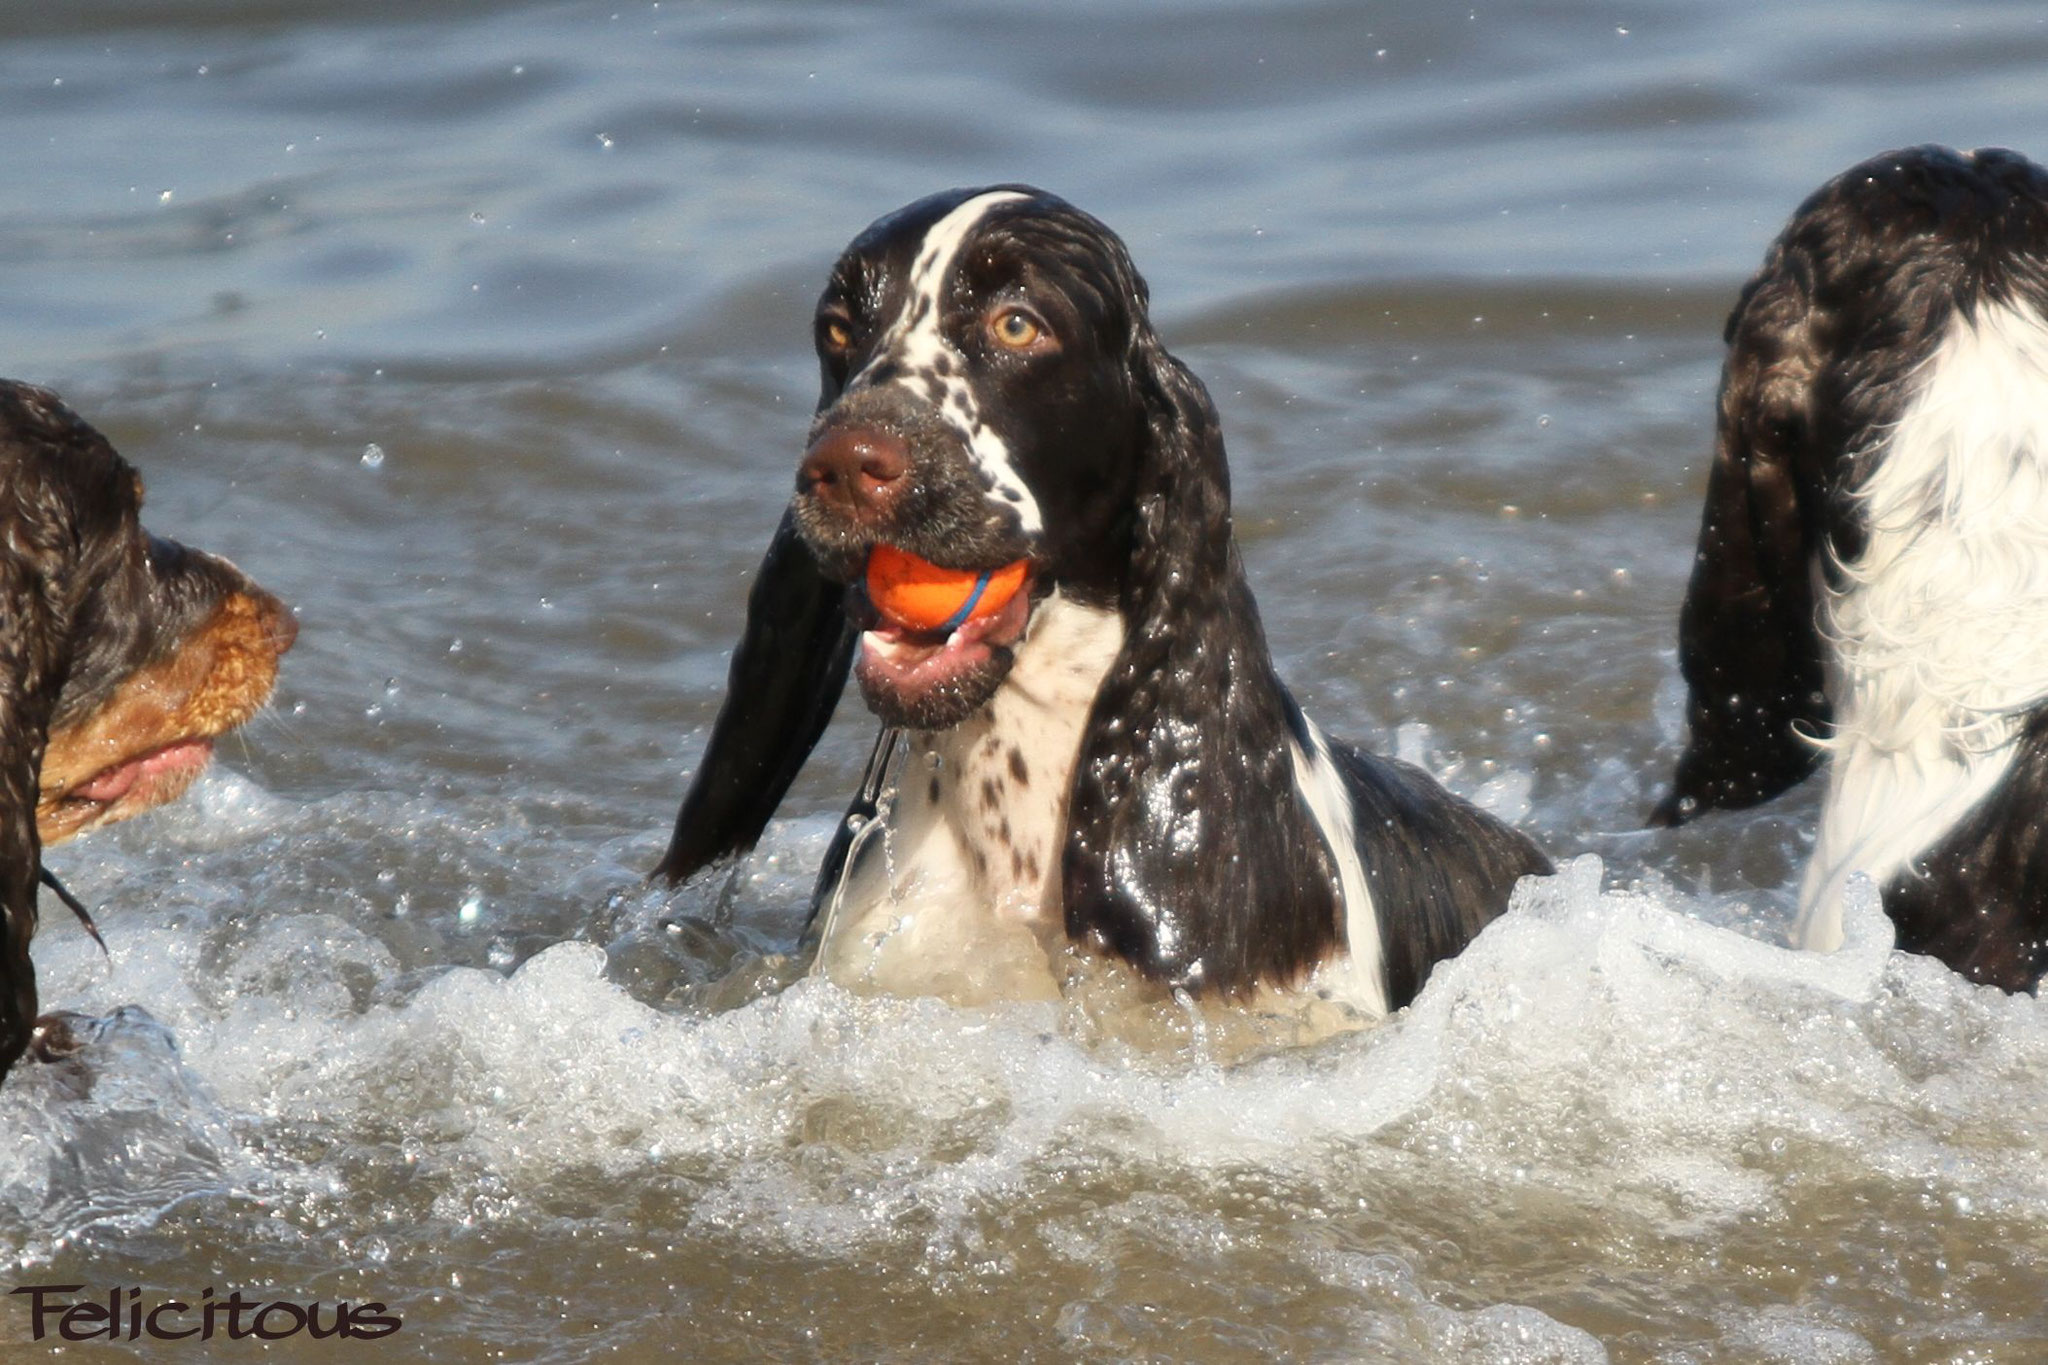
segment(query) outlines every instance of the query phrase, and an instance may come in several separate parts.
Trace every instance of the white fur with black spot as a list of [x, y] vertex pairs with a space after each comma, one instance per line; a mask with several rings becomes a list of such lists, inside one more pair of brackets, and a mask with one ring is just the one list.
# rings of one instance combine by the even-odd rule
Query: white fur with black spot
[[1065, 939], [1059, 877], [1072, 772], [1095, 696], [1123, 641], [1122, 619], [1116, 611], [1075, 604], [1055, 592], [1037, 605], [1013, 666], [987, 706], [949, 730], [912, 734], [878, 852], [863, 858], [850, 874], [819, 950], [819, 968], [843, 984], [903, 994], [936, 994], [959, 1002], [1057, 995], [1050, 953]]
[[[1014, 513], [1023, 534], [1036, 535], [1043, 531], [1043, 515], [1035, 497], [1016, 468], [1007, 444], [985, 423], [971, 385], [965, 378], [966, 356], [944, 333], [944, 310], [950, 274], [963, 244], [993, 207], [1028, 197], [1016, 191], [994, 191], [971, 197], [941, 217], [927, 231], [914, 260], [902, 311], [891, 323], [866, 370], [890, 373], [889, 383], [907, 387], [920, 401], [933, 402], [946, 422], [954, 428], [989, 485], [991, 500]], [[863, 386], [857, 376], [848, 388]]]

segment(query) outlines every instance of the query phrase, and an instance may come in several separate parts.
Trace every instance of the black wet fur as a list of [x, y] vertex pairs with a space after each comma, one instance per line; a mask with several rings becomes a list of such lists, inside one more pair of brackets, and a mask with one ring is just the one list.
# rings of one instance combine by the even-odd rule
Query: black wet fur
[[786, 513], [769, 547], [749, 595], [745, 631], [731, 662], [726, 696], [712, 730], [712, 738], [678, 814], [670, 843], [653, 875], [678, 883], [706, 865], [751, 850], [822, 734], [843, 692], [857, 638], [845, 608], [846, 587], [823, 576], [813, 555], [796, 532], [793, 514]]
[[[820, 576], [849, 583], [880, 539], [949, 567], [988, 567], [1029, 555], [1036, 589], [1120, 612], [1125, 642], [1092, 706], [1073, 778], [1059, 884], [1068, 935], [1113, 953], [1147, 976], [1194, 992], [1296, 983], [1342, 941], [1337, 870], [1297, 783], [1288, 743], [1308, 735], [1273, 666], [1231, 527], [1228, 476], [1218, 416], [1200, 382], [1161, 345], [1147, 318], [1147, 290], [1119, 238], [1091, 216], [1028, 186], [1023, 199], [990, 207], [956, 256], [941, 301], [942, 321], [980, 411], [1043, 512], [1043, 530], [1032, 536], [998, 502], [958, 436], [933, 416], [943, 385], [899, 386], [903, 367], [877, 354], [907, 299], [913, 263], [930, 227], [985, 188], [937, 194], [883, 218], [855, 239], [834, 268], [818, 309], [822, 389], [812, 439], [830, 423], [855, 422], [890, 433], [908, 446], [913, 483], [884, 525], [850, 522], [799, 490], [791, 514]], [[1503, 908], [1518, 875], [1550, 871], [1548, 861], [1523, 837], [1404, 766], [1335, 745], [1331, 761], [1357, 806], [1356, 835], [1370, 876], [1398, 1004], [1411, 997], [1431, 963], [1454, 953]], [[657, 874], [675, 882], [754, 839], [822, 727], [814, 699], [839, 692], [847, 662], [824, 631], [803, 631], [807, 646], [774, 651], [763, 642], [773, 623], [751, 606], [729, 696]], [[1008, 355], [986, 339], [977, 320], [1011, 299], [1032, 308], [1060, 344], [1052, 354]], [[740, 688], [740, 660], [774, 657], [796, 677]], [[701, 793], [752, 784], [760, 800], [711, 803]], [[745, 768], [735, 758], [764, 748], [778, 761]], [[827, 342], [842, 327], [851, 344]]]

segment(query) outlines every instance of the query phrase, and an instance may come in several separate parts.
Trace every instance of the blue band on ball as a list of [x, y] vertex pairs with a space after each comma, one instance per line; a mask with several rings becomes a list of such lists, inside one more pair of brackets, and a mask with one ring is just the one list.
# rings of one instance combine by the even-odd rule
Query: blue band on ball
[[956, 629], [970, 619], [977, 605], [990, 582], [994, 570], [980, 572], [973, 588], [963, 605], [938, 628], [949, 632]]

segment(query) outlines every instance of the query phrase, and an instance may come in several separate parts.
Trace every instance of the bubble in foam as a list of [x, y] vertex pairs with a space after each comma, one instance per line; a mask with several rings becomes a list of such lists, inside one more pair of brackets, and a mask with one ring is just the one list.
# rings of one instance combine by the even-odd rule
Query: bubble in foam
[[1422, 1365], [1454, 1365], [1482, 1361], [1490, 1365], [1606, 1365], [1610, 1356], [1593, 1335], [1552, 1318], [1532, 1307], [1504, 1303], [1463, 1312], [1437, 1303], [1420, 1285], [1411, 1267], [1402, 1258], [1388, 1254], [1318, 1253], [1310, 1258], [1325, 1283], [1360, 1294], [1370, 1305], [1353, 1347], [1374, 1357]]
[[1473, 793], [1471, 799], [1475, 805], [1508, 824], [1518, 824], [1526, 819], [1532, 809], [1533, 774], [1526, 769], [1512, 768], [1503, 771], [1487, 779]]
[[1876, 1365], [1883, 1357], [1864, 1337], [1838, 1324], [1830, 1323], [1791, 1305], [1765, 1305], [1749, 1315], [1724, 1314], [1722, 1324], [1724, 1344], [1762, 1361], [1795, 1365]]

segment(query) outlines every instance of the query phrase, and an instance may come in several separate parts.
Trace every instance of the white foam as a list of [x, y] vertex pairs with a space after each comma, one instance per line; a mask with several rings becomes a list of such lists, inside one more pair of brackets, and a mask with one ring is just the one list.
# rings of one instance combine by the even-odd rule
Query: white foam
[[[45, 974], [52, 994], [92, 1010], [140, 1000], [175, 1032], [185, 1059], [106, 1061], [155, 1102], [147, 1150], [67, 1173], [43, 1149], [0, 1156], [0, 1202], [22, 1246], [45, 1245], [105, 1216], [137, 1218], [208, 1188], [264, 1189], [326, 1200], [374, 1178], [335, 1157], [296, 1167], [265, 1134], [313, 1134], [382, 1165], [416, 1161], [445, 1228], [524, 1214], [575, 1181], [591, 1218], [631, 1227], [646, 1190], [687, 1185], [692, 1232], [812, 1258], [904, 1257], [939, 1268], [981, 1263], [990, 1211], [1058, 1206], [1071, 1172], [1124, 1172], [1094, 1212], [1050, 1217], [1036, 1237], [1078, 1256], [1132, 1234], [1165, 1236], [1155, 1190], [1177, 1188], [1196, 1210], [1222, 1201], [1247, 1171], [1332, 1207], [1418, 1188], [1456, 1208], [1523, 1200], [1672, 1238], [1779, 1217], [1804, 1180], [1879, 1181], [2048, 1225], [2048, 1172], [2011, 1117], [2048, 1103], [2048, 1022], [2038, 1001], [1968, 986], [1930, 961], [1895, 954], [1867, 884], [1850, 893], [1845, 948], [1827, 956], [1784, 949], [1699, 918], [1725, 909], [1663, 888], [1609, 889], [1589, 856], [1519, 888], [1513, 908], [1460, 958], [1437, 969], [1417, 1002], [1372, 1030], [1219, 1065], [1197, 1029], [1156, 1051], [1099, 1039], [1069, 1006], [960, 1009], [929, 1000], [856, 996], [812, 978], [723, 1010], [657, 1008], [621, 985], [606, 944], [556, 941], [508, 975], [478, 967], [416, 969], [350, 912], [276, 903], [202, 915], [176, 903], [128, 916], [107, 967], [73, 934], [52, 934]], [[1359, 1288], [1361, 1347], [1417, 1340], [1416, 1359], [1599, 1360], [1583, 1334], [1504, 1295], [1469, 1313], [1391, 1291]], [[32, 1130], [63, 1110], [32, 1068], [0, 1092], [0, 1131]], [[810, 849], [825, 827], [816, 821], [771, 827], [766, 856]], [[106, 1112], [78, 1110], [66, 1142], [128, 1131]], [[617, 931], [641, 935], [649, 905], [625, 892]], [[765, 914], [740, 877], [729, 915]], [[1306, 1265], [1320, 1244], [1308, 1231], [1288, 1255]], [[795, 883], [763, 873], [774, 897]]]
[[[1010, 1117], [983, 1129], [984, 1148], [964, 1167], [907, 1162], [897, 1173], [907, 1196], [929, 1197], [969, 1177], [1006, 1185], [1060, 1150], [1104, 1143], [1180, 1169], [1212, 1169], [1243, 1163], [1307, 1171], [1399, 1119], [1430, 1121], [1450, 1072], [1459, 1094], [1485, 1093], [1518, 1119], [1466, 1148], [1520, 1161], [1527, 1145], [1558, 1159], [1606, 1148], [1599, 1170], [1705, 1216], [1735, 1213], [1760, 1197], [1729, 1153], [1776, 1114], [1806, 1112], [1815, 1123], [1850, 1123], [1866, 1097], [1791, 1087], [1787, 1073], [1817, 1056], [1832, 1075], [1882, 1079], [1885, 1058], [1849, 1031], [1833, 1046], [1827, 1001], [1868, 1005], [1890, 967], [1887, 925], [1866, 895], [1851, 914], [1852, 944], [1836, 955], [1797, 954], [1706, 924], [1642, 894], [1601, 890], [1599, 860], [1581, 857], [1556, 878], [1525, 883], [1512, 912], [1460, 959], [1439, 970], [1416, 1006], [1373, 1033], [1225, 1069], [1174, 1056], [1137, 1065], [1060, 1034], [1046, 1009], [959, 1011], [923, 999], [858, 999], [817, 980], [710, 1018], [660, 1012], [608, 981], [602, 948], [566, 942], [540, 953], [508, 979], [488, 970], [446, 970], [398, 1006], [370, 1001], [394, 962], [379, 942], [329, 915], [273, 920], [240, 945], [223, 971], [173, 927], [127, 944], [106, 981], [75, 983], [88, 1004], [145, 994], [178, 1029], [193, 1062], [227, 1104], [269, 1114], [368, 1124], [387, 1114], [435, 1114], [503, 1175], [538, 1180], [573, 1166], [620, 1170], [685, 1156], [730, 1162], [727, 1204], [736, 1214], [754, 1189], [794, 1198], [783, 1162], [815, 1106], [840, 1109], [916, 1152], [995, 1103]], [[1611, 1120], [1554, 1124], [1540, 1140], [1527, 1136], [1529, 1112], [1582, 1104], [1597, 1093]], [[823, 1188], [796, 1203], [831, 1204]]]

